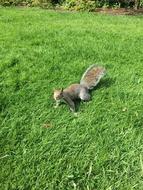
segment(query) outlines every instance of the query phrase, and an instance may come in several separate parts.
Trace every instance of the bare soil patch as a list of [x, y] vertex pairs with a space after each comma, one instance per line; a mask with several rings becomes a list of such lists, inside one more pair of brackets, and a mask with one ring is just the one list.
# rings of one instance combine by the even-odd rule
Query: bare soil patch
[[104, 13], [105, 14], [120, 15], [134, 15], [143, 14], [143, 8], [138, 9], [138, 10], [133, 9], [129, 8], [131, 9], [123, 8], [115, 8], [117, 9], [113, 8], [98, 8], [94, 11], [97, 12]]

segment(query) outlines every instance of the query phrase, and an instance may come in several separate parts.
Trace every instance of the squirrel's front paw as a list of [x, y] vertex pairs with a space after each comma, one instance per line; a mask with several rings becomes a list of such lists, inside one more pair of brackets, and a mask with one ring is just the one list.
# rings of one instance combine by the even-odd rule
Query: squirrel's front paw
[[79, 116], [79, 113], [75, 112], [74, 111], [74, 116], [77, 117]]

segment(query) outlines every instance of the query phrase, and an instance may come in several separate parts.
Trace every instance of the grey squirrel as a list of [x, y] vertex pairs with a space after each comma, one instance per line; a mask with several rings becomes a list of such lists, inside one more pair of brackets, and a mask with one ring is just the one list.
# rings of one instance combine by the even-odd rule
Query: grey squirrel
[[64, 89], [62, 88], [63, 89], [54, 90], [54, 96], [53, 96], [56, 102], [56, 104], [55, 108], [63, 101], [69, 105], [70, 109], [72, 112], [76, 112], [75, 106], [75, 102], [73, 102], [77, 99], [80, 99], [84, 101], [88, 101], [90, 100], [90, 96], [89, 91], [95, 87], [99, 82], [101, 78], [105, 75], [105, 68], [104, 68], [100, 66], [95, 65], [91, 65], [85, 72], [82, 77], [79, 84], [73, 84], [68, 87]]

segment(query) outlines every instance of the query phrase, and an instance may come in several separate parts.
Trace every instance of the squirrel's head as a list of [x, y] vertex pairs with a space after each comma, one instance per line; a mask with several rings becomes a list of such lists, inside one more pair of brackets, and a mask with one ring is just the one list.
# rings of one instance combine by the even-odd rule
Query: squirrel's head
[[63, 97], [63, 87], [62, 89], [54, 90], [54, 95], [53, 96], [56, 101], [60, 101]]

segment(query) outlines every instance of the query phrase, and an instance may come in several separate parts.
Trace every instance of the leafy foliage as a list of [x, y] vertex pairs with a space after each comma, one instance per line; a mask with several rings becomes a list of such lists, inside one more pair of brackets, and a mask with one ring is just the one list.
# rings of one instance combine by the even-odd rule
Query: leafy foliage
[[57, 2], [54, 0], [0, 0], [0, 4], [4, 6], [18, 5], [25, 6], [35, 6], [50, 7], [48, 6], [53, 5]]
[[[64, 2], [65, 7], [70, 8], [68, 9], [83, 10], [87, 10], [91, 11], [96, 9], [94, 8], [101, 7], [119, 7], [117, 8], [122, 7], [134, 7], [135, 5], [135, 0], [65, 0], [65, 4]], [[139, 5], [142, 6], [142, 0], [141, 0]]]
[[94, 0], [66, 0], [63, 5], [65, 8], [73, 10], [85, 10], [92, 11], [93, 10], [98, 6]]
[[143, 0], [0, 0], [0, 4], [5, 6], [16, 5], [22, 5], [35, 6], [39, 6], [46, 7], [53, 6], [59, 4], [57, 5], [62, 5], [63, 7], [67, 9], [80, 10], [85, 10], [92, 11], [96, 9], [94, 8], [101, 7], [131, 7], [135, 6], [135, 3], [138, 2], [140, 3], [137, 5], [143, 6]]

